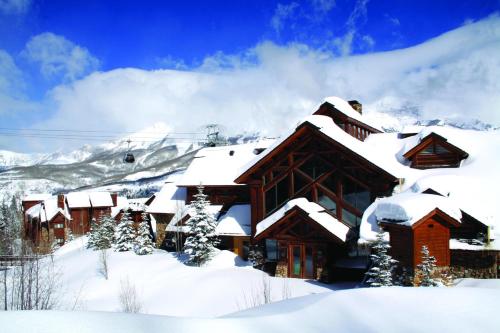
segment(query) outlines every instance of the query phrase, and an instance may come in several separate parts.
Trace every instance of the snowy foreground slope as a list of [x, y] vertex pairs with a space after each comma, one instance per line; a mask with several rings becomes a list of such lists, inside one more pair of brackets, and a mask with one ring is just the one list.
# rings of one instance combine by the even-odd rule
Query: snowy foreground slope
[[[5, 332], [62, 332], [66, 331], [119, 333], [134, 332], [234, 332], [401, 332], [495, 332], [498, 328], [498, 320], [495, 315], [500, 304], [500, 289], [464, 288], [409, 288], [393, 287], [387, 288], [357, 289], [323, 293], [287, 300], [220, 318], [185, 318], [149, 315], [94, 312], [8, 312], [0, 313], [0, 321]], [[213, 303], [219, 302], [223, 298], [214, 298]], [[191, 303], [196, 303], [196, 299], [191, 299]]]
[[57, 269], [62, 273], [60, 284], [64, 288], [60, 296], [59, 309], [67, 310], [72, 309], [92, 311], [120, 311], [119, 294], [122, 281], [127, 280], [136, 287], [142, 305], [142, 313], [177, 316], [215, 317], [245, 309], [264, 302], [262, 298], [263, 283], [269, 285], [272, 301], [328, 291], [336, 287], [303, 280], [269, 277], [262, 272], [251, 267], [232, 252], [220, 251], [205, 268], [185, 266], [173, 253], [157, 250], [151, 255], [139, 256], [131, 252], [117, 252], [109, 251], [109, 280], [105, 279], [99, 271], [99, 252], [85, 249], [85, 236], [64, 246], [56, 252], [54, 259]]
[[[105, 279], [98, 269], [98, 253], [84, 248], [85, 237], [69, 243], [57, 251], [53, 259], [62, 275], [58, 285], [65, 286], [60, 295], [60, 303], [57, 311], [0, 312], [0, 332], [121, 332], [229, 332], [403, 332], [495, 332], [499, 323], [495, 316], [500, 305], [500, 280], [483, 280], [463, 279], [456, 287], [444, 288], [363, 288], [340, 290], [338, 285], [324, 285], [306, 280], [271, 278], [254, 269], [230, 252], [220, 251], [208, 266], [200, 268], [186, 266], [170, 253], [158, 251], [148, 256], [138, 256], [132, 253], [109, 252], [109, 280]], [[143, 306], [140, 314], [120, 313], [119, 293], [120, 285], [126, 279], [135, 286]], [[262, 293], [263, 281], [269, 284], [273, 303], [244, 310], [257, 304]]]

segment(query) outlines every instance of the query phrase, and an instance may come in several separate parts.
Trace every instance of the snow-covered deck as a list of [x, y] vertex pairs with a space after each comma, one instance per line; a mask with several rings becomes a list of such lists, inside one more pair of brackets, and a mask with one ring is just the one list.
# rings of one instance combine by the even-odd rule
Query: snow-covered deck
[[251, 209], [250, 205], [233, 205], [219, 220], [216, 228], [216, 232], [218, 235], [237, 236], [250, 236], [251, 232]]

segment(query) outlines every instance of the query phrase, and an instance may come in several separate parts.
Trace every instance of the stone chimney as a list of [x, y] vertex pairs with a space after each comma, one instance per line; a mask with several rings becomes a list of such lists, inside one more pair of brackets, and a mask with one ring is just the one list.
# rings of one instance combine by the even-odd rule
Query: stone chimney
[[115, 192], [113, 193], [111, 193], [112, 203], [113, 203], [113, 207], [116, 207], [117, 205], [117, 193]]
[[57, 207], [63, 209], [64, 209], [64, 204], [65, 198], [64, 194], [58, 194], [57, 199]]
[[354, 110], [355, 110], [360, 114], [362, 114], [362, 104], [356, 100], [350, 100], [352, 101], [348, 101], [348, 102]]

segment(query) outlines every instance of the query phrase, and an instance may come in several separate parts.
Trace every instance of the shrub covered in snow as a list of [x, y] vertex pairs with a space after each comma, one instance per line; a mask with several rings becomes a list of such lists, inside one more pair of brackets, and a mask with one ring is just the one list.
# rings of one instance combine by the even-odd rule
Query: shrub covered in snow
[[114, 250], [120, 252], [129, 251], [133, 249], [135, 240], [135, 232], [134, 228], [133, 223], [128, 212], [124, 212], [116, 229], [115, 234], [115, 239]]
[[438, 286], [439, 284], [437, 280], [433, 277], [436, 267], [436, 261], [435, 257], [430, 255], [429, 249], [424, 245], [421, 250], [422, 258], [422, 264], [417, 265], [418, 271], [417, 273], [420, 281], [419, 284], [421, 286]]
[[140, 224], [137, 236], [135, 240], [135, 253], [139, 255], [144, 255], [153, 253], [154, 246], [151, 235], [148, 221], [148, 217], [146, 213], [142, 213], [142, 221]]
[[367, 278], [367, 283], [372, 287], [389, 286], [393, 286], [393, 271], [397, 262], [388, 253], [390, 246], [384, 239], [384, 231], [380, 228], [375, 241], [372, 246], [373, 252], [370, 257], [371, 257], [372, 265], [366, 274]]
[[198, 188], [198, 193], [194, 195], [194, 199], [191, 204], [191, 207], [194, 211], [194, 216], [191, 217], [186, 224], [189, 229], [190, 235], [186, 240], [184, 247], [184, 252], [190, 257], [186, 263], [199, 266], [209, 260], [212, 251], [219, 242], [219, 240], [215, 232], [216, 225], [214, 217], [209, 212], [207, 208], [210, 203], [207, 199], [207, 195], [203, 194], [203, 186], [199, 185]]

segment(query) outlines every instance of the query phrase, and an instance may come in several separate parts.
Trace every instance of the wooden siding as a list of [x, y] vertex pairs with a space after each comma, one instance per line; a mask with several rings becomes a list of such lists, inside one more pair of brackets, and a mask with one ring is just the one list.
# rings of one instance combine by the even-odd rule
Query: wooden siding
[[442, 224], [435, 218], [429, 218], [413, 230], [414, 234], [413, 237], [414, 259], [414, 266], [421, 264], [421, 256], [422, 258], [421, 250], [424, 245], [428, 247], [430, 255], [435, 257], [437, 266], [450, 266], [450, 253], [449, 249], [450, 231], [449, 227]]
[[73, 208], [75, 209], [71, 209], [70, 213], [72, 221], [71, 222], [71, 226], [72, 232], [76, 235], [82, 235], [90, 231], [90, 208], [83, 208], [79, 209]]
[[[208, 195], [208, 199], [211, 204], [218, 205], [231, 205], [237, 203], [250, 203], [250, 198], [249, 187], [245, 185], [239, 185], [235, 186], [206, 186], [204, 189], [204, 193]], [[197, 187], [187, 187], [187, 193], [186, 204], [188, 204], [193, 200], [193, 196], [198, 193]]]
[[390, 234], [390, 247], [391, 245], [390, 253], [393, 258], [398, 261], [398, 264], [404, 267], [414, 267], [414, 260], [413, 237], [413, 233], [411, 228], [405, 227], [389, 227], [383, 228], [388, 230]]

